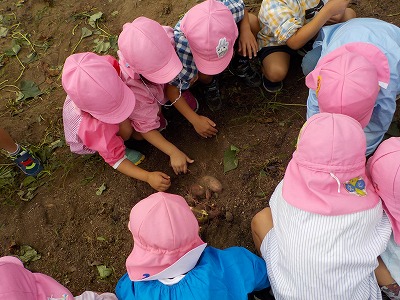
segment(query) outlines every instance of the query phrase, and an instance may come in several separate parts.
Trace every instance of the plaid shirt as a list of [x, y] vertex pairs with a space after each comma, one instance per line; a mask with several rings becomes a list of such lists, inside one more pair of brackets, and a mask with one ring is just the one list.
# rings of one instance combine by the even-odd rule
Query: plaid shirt
[[258, 17], [261, 28], [257, 36], [259, 47], [259, 49], [269, 46], [273, 46], [284, 45], [289, 38], [300, 28], [312, 20], [328, 0], [263, 0]]
[[[174, 36], [175, 46], [176, 52], [182, 63], [183, 67], [182, 71], [178, 75], [174, 80], [170, 82], [171, 85], [179, 87], [183, 90], [187, 90], [190, 86], [190, 80], [197, 75], [198, 71], [196, 66], [189, 46], [189, 42], [182, 32], [180, 28], [180, 22], [179, 20], [174, 29]], [[241, 0], [217, 0], [227, 6], [231, 12], [236, 23], [240, 22], [244, 18], [245, 3]]]

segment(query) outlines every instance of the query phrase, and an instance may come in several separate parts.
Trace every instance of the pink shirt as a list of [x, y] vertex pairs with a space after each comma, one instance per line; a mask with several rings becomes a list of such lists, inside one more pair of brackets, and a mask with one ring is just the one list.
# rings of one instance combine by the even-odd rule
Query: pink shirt
[[[67, 96], [63, 109], [63, 118], [65, 138], [72, 152], [79, 154], [91, 154], [98, 152], [106, 162], [116, 169], [125, 158], [125, 147], [123, 139], [117, 135], [119, 130], [118, 124], [109, 124], [102, 122], [76, 107], [71, 98]], [[164, 94], [164, 85], [148, 83], [145, 85], [136, 73], [133, 79], [120, 70], [117, 65], [116, 69], [119, 71], [121, 78], [134, 93], [136, 98], [136, 103], [134, 109], [129, 117], [131, 124], [135, 131], [142, 133], [148, 132], [152, 130], [157, 130], [160, 126], [159, 119], [160, 103], [165, 103], [166, 101]]]
[[78, 154], [91, 154], [98, 152], [106, 162], [116, 169], [122, 161], [126, 158], [125, 153], [125, 147], [123, 139], [117, 135], [119, 130], [119, 124], [109, 124], [102, 122], [76, 107], [72, 100], [67, 95], [63, 109], [63, 119], [65, 138], [67, 143], [70, 147], [71, 151]]

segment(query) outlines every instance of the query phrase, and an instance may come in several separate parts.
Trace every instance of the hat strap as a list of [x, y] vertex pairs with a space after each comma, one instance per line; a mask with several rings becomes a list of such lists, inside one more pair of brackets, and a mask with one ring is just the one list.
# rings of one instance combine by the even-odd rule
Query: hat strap
[[333, 173], [329, 173], [331, 177], [335, 179], [338, 185], [338, 193], [340, 193], [340, 185], [341, 187], [340, 182], [337, 176], [336, 177]]

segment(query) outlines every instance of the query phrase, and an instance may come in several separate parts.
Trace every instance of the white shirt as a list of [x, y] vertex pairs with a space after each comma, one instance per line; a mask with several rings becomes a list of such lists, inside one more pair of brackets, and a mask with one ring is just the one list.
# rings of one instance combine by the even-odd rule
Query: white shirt
[[310, 213], [289, 205], [282, 196], [282, 181], [275, 190], [271, 198], [270, 203], [274, 226], [264, 239], [261, 246], [261, 253], [266, 262], [269, 276], [275, 299], [296, 299], [331, 300], [382, 299], [381, 293], [375, 278], [374, 271], [378, 264], [377, 258], [385, 249], [391, 233], [390, 223], [388, 219], [384, 217], [381, 202], [373, 209], [346, 215], [334, 216], [327, 216]]

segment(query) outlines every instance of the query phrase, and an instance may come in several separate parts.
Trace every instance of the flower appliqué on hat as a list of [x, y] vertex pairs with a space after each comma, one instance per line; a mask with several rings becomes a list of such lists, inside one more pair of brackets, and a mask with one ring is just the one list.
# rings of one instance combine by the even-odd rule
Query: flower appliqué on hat
[[358, 196], [366, 196], [367, 194], [366, 188], [366, 184], [363, 178], [361, 177], [356, 177], [349, 180], [344, 183], [345, 187], [346, 190], [351, 194]]
[[218, 44], [216, 48], [216, 51], [218, 58], [221, 58], [225, 56], [228, 51], [229, 43], [226, 39], [225, 37], [220, 39]]

